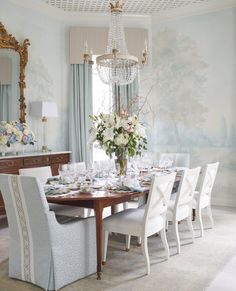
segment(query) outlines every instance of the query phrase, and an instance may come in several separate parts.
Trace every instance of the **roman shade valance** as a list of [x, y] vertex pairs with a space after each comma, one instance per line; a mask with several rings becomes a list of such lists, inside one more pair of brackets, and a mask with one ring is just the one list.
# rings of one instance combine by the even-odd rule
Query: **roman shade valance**
[[[108, 27], [70, 27], [70, 64], [83, 64], [84, 44], [87, 40], [89, 46], [93, 51], [93, 55], [100, 55], [105, 53], [106, 49], [108, 33]], [[125, 34], [128, 50], [130, 54], [138, 57], [141, 63], [142, 57], [142, 52], [144, 48], [144, 43], [146, 39], [148, 43], [148, 30], [141, 28], [125, 28]]]

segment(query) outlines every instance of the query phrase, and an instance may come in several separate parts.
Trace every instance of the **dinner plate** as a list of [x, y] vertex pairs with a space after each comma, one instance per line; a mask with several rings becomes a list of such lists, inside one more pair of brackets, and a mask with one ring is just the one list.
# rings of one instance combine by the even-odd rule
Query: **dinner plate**
[[80, 189], [80, 187], [76, 186], [69, 186], [68, 189], [72, 191], [76, 191]]
[[102, 185], [92, 185], [92, 188], [95, 189], [100, 189], [105, 187]]

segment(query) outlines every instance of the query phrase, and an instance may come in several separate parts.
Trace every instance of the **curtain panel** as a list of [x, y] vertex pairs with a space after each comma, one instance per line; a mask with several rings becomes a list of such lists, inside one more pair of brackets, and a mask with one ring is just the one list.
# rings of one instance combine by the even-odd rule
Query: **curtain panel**
[[133, 82], [131, 84], [119, 86], [120, 85], [114, 85], [113, 88], [113, 99], [114, 111], [118, 113], [122, 110], [126, 110], [130, 114], [128, 115], [133, 115], [137, 113], [138, 111], [139, 104], [138, 104], [139, 84], [139, 77], [137, 76]]
[[87, 64], [75, 64], [71, 66], [71, 90], [69, 106], [69, 146], [72, 153], [72, 162], [85, 162], [87, 166], [91, 163], [92, 159], [92, 151], [88, 145], [89, 135], [89, 130], [91, 126], [91, 122], [89, 116], [92, 115], [92, 70], [91, 65]]

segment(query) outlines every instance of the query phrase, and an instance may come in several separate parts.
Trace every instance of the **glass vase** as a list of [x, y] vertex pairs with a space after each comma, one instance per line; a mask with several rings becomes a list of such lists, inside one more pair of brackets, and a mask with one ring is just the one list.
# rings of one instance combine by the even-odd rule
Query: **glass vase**
[[115, 163], [117, 174], [119, 176], [125, 176], [127, 172], [127, 159], [126, 154], [121, 154], [123, 155], [116, 156]]

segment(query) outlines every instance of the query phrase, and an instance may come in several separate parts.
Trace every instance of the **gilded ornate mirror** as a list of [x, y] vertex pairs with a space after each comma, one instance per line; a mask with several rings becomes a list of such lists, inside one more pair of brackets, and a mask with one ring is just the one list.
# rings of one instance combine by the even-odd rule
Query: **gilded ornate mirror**
[[21, 46], [18, 41], [12, 35], [8, 33], [3, 24], [0, 21], [0, 120], [5, 120], [7, 121], [19, 119], [21, 122], [25, 122], [25, 112], [26, 108], [24, 90], [26, 86], [25, 81], [25, 68], [27, 64], [28, 60], [28, 47], [30, 44], [28, 39], [24, 40]]

